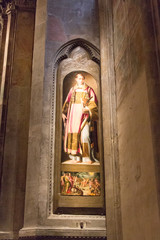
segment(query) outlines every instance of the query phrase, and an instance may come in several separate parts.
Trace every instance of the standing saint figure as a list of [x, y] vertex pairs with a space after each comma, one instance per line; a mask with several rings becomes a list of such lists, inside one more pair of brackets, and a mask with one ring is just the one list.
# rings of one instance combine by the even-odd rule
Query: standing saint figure
[[[97, 98], [95, 93], [93, 89], [87, 85], [84, 81], [85, 77], [82, 73], [78, 73], [75, 75], [76, 85], [71, 88], [69, 92], [62, 108], [62, 116], [64, 124], [65, 131], [64, 136], [64, 151], [69, 154], [70, 159], [71, 159], [76, 163], [80, 162], [87, 163], [92, 163], [91, 156], [91, 147], [93, 147], [93, 143], [91, 137], [91, 131], [94, 131], [94, 121], [98, 121], [98, 115]], [[97, 160], [94, 158], [95, 162]]]

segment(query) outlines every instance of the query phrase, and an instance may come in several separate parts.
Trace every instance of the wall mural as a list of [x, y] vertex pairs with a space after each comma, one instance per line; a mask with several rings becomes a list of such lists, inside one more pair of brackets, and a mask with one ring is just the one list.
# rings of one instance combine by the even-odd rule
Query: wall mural
[[90, 172], [61, 172], [61, 194], [64, 195], [71, 195], [90, 196], [100, 196], [101, 191], [100, 182], [100, 173]]
[[80, 163], [87, 164], [99, 163], [99, 160], [95, 158], [94, 151], [97, 144], [96, 122], [98, 119], [98, 115], [97, 98], [95, 93], [93, 89], [85, 83], [85, 75], [81, 72], [77, 72], [79, 73], [75, 73], [74, 79], [76, 84], [70, 89], [62, 108], [62, 117], [64, 126], [63, 137], [64, 142], [63, 144], [64, 148], [64, 152], [67, 153], [70, 160], [67, 161], [67, 163], [76, 164]]
[[[64, 101], [62, 108], [63, 129], [62, 133], [63, 137], [63, 147], [61, 175], [61, 195], [66, 195], [71, 196], [75, 195], [84, 196], [100, 196], [101, 191], [100, 180], [100, 163], [98, 157], [98, 136], [97, 132], [98, 110], [98, 103], [96, 94], [94, 90], [96, 84], [88, 80], [89, 76], [86, 78], [87, 75], [81, 71], [72, 73], [71, 79], [68, 83], [71, 84], [70, 89], [64, 89], [65, 93], [64, 95], [63, 93]], [[92, 88], [88, 82], [94, 87]], [[68, 88], [67, 82], [66, 84]]]

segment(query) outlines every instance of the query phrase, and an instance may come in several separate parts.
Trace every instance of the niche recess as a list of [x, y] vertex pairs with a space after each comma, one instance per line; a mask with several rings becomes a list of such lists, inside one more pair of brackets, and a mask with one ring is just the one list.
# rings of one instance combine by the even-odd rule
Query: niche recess
[[[54, 79], [56, 88], [56, 92], [55, 96], [53, 90], [52, 113], [52, 119], [51, 132], [52, 136], [51, 141], [51, 168], [53, 173], [50, 192], [53, 193], [50, 197], [53, 198], [50, 202], [50, 209], [53, 213], [88, 214], [105, 214], [104, 205], [104, 190], [103, 167], [103, 151], [102, 132], [101, 103], [101, 96], [100, 73], [100, 61], [99, 50], [94, 46], [86, 41], [79, 39], [71, 41], [62, 47], [57, 54], [55, 62], [54, 75]], [[98, 158], [100, 163], [99, 165], [93, 164], [87, 165], [79, 164], [65, 165], [64, 163], [67, 158], [63, 151], [62, 136], [62, 106], [65, 100], [65, 98], [70, 88], [75, 85], [75, 81], [73, 77], [75, 72], [82, 72], [85, 76], [85, 81], [89, 86], [93, 88], [97, 96], [98, 100], [98, 105], [99, 119], [97, 124], [98, 142], [98, 147], [99, 151], [96, 157]], [[101, 192], [99, 196], [62, 196], [60, 187], [61, 172], [67, 172], [99, 172], [100, 176]], [[54, 181], [54, 185], [52, 184]]]

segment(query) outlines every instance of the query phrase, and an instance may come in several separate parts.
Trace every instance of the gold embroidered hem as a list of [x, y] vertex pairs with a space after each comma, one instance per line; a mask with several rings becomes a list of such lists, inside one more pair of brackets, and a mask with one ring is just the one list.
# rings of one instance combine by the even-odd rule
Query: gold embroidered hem
[[88, 144], [89, 143], [82, 143], [82, 157], [89, 157], [90, 155]]
[[79, 146], [80, 138], [80, 134], [78, 133], [68, 133], [66, 146], [66, 152], [69, 152], [67, 150], [78, 150]]

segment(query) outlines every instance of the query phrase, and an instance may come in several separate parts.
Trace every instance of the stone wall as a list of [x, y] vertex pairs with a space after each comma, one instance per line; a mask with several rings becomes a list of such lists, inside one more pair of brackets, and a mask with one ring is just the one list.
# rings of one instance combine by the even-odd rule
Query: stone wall
[[86, 0], [85, 1], [79, 0], [75, 2], [74, 0], [67, 1], [63, 0], [49, 0], [48, 5], [47, 36], [47, 46], [46, 44], [47, 55], [46, 59], [49, 61], [53, 59], [55, 54], [59, 47], [63, 45], [64, 43], [69, 41], [73, 39], [80, 38], [87, 40], [99, 48], [99, 32], [98, 9], [98, 5], [97, 1], [93, 0], [88, 1]]
[[[156, 54], [154, 44], [154, 34], [151, 15], [151, 7], [149, 1], [136, 1], [132, 0], [126, 1], [117, 0], [113, 2], [114, 47], [115, 67], [116, 80], [117, 102], [118, 135], [119, 147], [120, 180], [121, 198], [122, 227], [124, 240], [141, 239], [159, 239], [160, 235], [159, 224], [160, 224], [158, 198], [158, 189], [156, 169], [157, 167], [158, 152], [155, 146], [158, 142], [159, 131], [158, 122], [159, 117], [158, 112], [159, 100], [156, 93], [155, 86], [159, 87], [159, 79], [158, 81]], [[157, 114], [155, 112], [157, 108]]]

